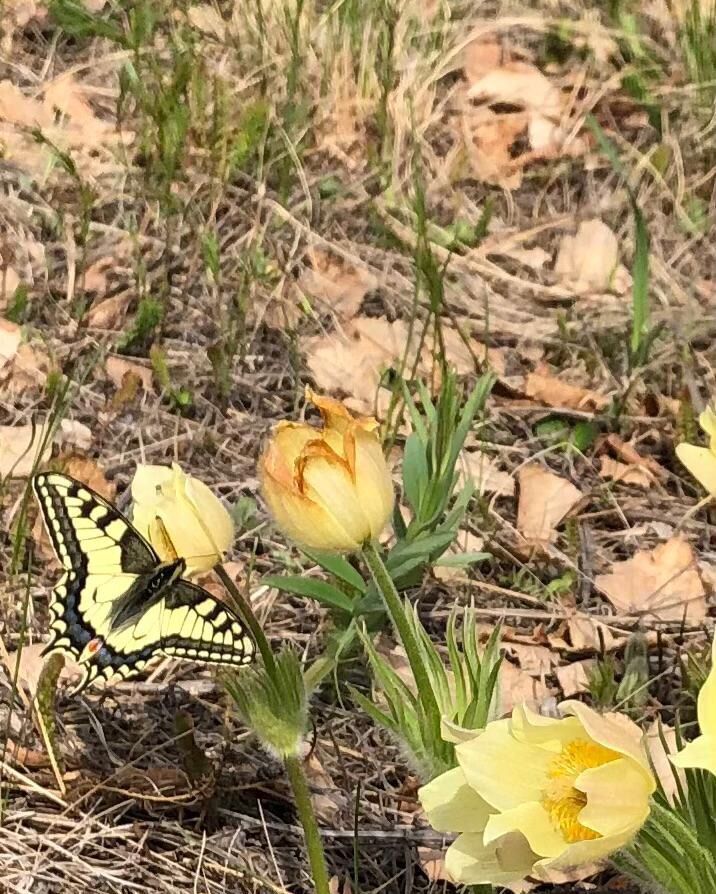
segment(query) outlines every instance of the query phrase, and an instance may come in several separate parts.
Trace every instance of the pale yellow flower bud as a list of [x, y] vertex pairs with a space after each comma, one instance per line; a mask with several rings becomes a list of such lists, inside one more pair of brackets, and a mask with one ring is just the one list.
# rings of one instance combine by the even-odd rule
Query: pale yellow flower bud
[[133, 523], [152, 545], [162, 560], [168, 561], [178, 556], [186, 560], [188, 576], [212, 569], [230, 547], [234, 537], [233, 521], [222, 503], [202, 481], [184, 473], [176, 463], [170, 467], [155, 465], [139, 465], [135, 473], [131, 487], [133, 502]]
[[507, 883], [555, 869], [567, 869], [605, 857], [630, 841], [648, 817], [655, 782], [642, 743], [642, 732], [624, 715], [601, 716], [580, 702], [568, 701], [561, 705], [562, 719], [538, 716], [523, 706], [515, 708], [511, 718], [490, 722], [483, 731], [455, 746], [458, 767], [442, 774], [421, 789], [418, 796], [435, 830], [460, 833], [446, 853], [445, 867], [457, 884]]
[[689, 471], [710, 494], [716, 496], [716, 412], [709, 406], [699, 417], [699, 425], [709, 437], [709, 447], [702, 447], [686, 443], [679, 444], [676, 448], [676, 453], [679, 459]]
[[377, 422], [370, 418], [354, 417], [341, 402], [320, 396], [307, 389], [306, 395], [319, 409], [323, 417], [323, 427], [319, 428], [303, 423], [280, 423], [271, 436], [260, 462], [260, 471], [263, 495], [278, 526], [290, 537], [306, 547], [323, 550], [350, 551], [359, 549], [363, 543], [381, 533], [391, 513], [394, 498], [392, 482], [377, 433]]

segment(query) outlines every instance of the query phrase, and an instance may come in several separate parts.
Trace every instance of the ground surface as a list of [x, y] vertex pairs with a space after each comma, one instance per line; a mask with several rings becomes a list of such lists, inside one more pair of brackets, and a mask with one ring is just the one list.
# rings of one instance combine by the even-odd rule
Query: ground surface
[[[258, 496], [256, 457], [272, 423], [299, 414], [306, 382], [384, 419], [398, 368], [432, 383], [442, 353], [468, 383], [489, 365], [498, 380], [461, 464], [481, 490], [462, 529], [460, 549], [489, 551], [490, 560], [452, 574], [438, 571], [410, 593], [438, 642], [452, 605], [474, 601], [486, 631], [503, 618], [506, 654], [502, 709], [526, 697], [550, 713], [565, 694], [628, 709], [640, 724], [694, 717], [680, 662], [706, 645], [716, 579], [716, 548], [703, 493], [674, 458], [675, 443], [702, 439], [695, 418], [716, 391], [716, 243], [713, 239], [716, 59], [713, 24], [689, 20], [685, 4], [530, 4], [407, 2], [155, 4], [118, 2], [56, 5], [5, 0], [0, 51], [0, 477], [8, 473], [32, 436], [27, 423], [64, 419], [45, 463], [69, 471], [124, 505], [135, 464], [180, 462], [232, 505], [239, 531], [227, 570], [248, 589], [273, 641], [291, 641], [309, 659], [319, 653], [332, 621], [315, 603], [261, 586], [261, 575], [312, 567], [269, 524]], [[264, 754], [233, 715], [212, 673], [192, 664], [163, 663], [143, 682], [60, 700], [57, 717], [66, 792], [61, 793], [29, 706], [56, 568], [31, 505], [24, 519], [22, 477], [0, 484], [0, 619], [7, 653], [26, 640], [18, 697], [11, 699], [14, 659], [6, 655], [0, 720], [6, 733], [0, 835], [0, 889], [16, 892], [308, 891], [297, 818], [279, 764]], [[337, 891], [349, 891], [356, 862], [362, 892], [446, 890], [437, 860], [441, 841], [417, 814], [417, 779], [396, 745], [357, 710], [342, 687], [321, 689], [312, 708], [317, 742], [308, 768]], [[212, 769], [202, 787], [191, 781], [177, 737], [188, 721]], [[539, 891], [625, 891], [625, 882], [608, 872]], [[416, 251], [428, 245], [442, 281], [431, 293], [416, 273]], [[638, 241], [632, 196], [642, 214], [650, 248]], [[344, 672], [361, 688], [370, 686], [360, 661]], [[646, 306], [650, 314], [642, 327], [631, 322]]]

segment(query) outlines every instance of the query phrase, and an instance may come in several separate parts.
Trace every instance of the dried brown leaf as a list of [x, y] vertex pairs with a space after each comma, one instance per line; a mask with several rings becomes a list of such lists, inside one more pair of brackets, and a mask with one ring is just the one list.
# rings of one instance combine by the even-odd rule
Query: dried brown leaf
[[378, 285], [378, 280], [368, 268], [354, 265], [342, 258], [314, 248], [309, 254], [311, 265], [303, 269], [298, 281], [298, 286], [303, 292], [324, 303], [343, 321], [351, 319], [356, 315], [367, 293]]
[[610, 291], [616, 283], [623, 284], [624, 279], [623, 274], [617, 279], [616, 275], [619, 265], [619, 253], [617, 237], [605, 223], [597, 218], [580, 223], [575, 235], [565, 235], [561, 241], [555, 265], [555, 273], [576, 292], [582, 293]]
[[498, 460], [480, 451], [463, 451], [460, 456], [459, 467], [462, 482], [471, 479], [478, 494], [496, 494], [500, 496], [513, 496], [515, 489], [515, 480], [512, 475], [500, 469]]
[[35, 465], [39, 466], [49, 454], [51, 449], [51, 443], [45, 443], [42, 456], [38, 457], [35, 464], [36, 456], [45, 437], [45, 428], [41, 425], [26, 424], [17, 426], [0, 426], [0, 479], [9, 476], [18, 478], [25, 477], [31, 473]]
[[596, 664], [596, 659], [590, 658], [560, 666], [555, 669], [555, 675], [566, 699], [576, 694], [589, 691], [589, 675]]
[[629, 465], [618, 461], [606, 456], [602, 456], [599, 474], [602, 478], [633, 485], [647, 489], [653, 486], [655, 479], [654, 475], [648, 469], [643, 466]]
[[508, 661], [503, 661], [500, 667], [498, 689], [498, 716], [502, 717], [510, 713], [515, 706], [524, 702], [531, 708], [539, 713], [545, 701], [550, 695], [550, 691], [544, 682], [531, 676]]
[[153, 391], [153, 372], [151, 368], [120, 356], [110, 355], [105, 360], [105, 370], [109, 379], [118, 390], [124, 387], [127, 376], [135, 377], [143, 389], [148, 392]]
[[605, 396], [586, 388], [571, 384], [552, 374], [547, 364], [540, 363], [534, 371], [528, 374], [525, 381], [524, 390], [527, 397], [551, 407], [576, 409], [591, 411], [600, 411], [608, 405], [609, 399]]
[[535, 544], [546, 545], [556, 538], [555, 529], [560, 523], [583, 499], [583, 494], [569, 481], [547, 470], [538, 464], [530, 463], [518, 471], [519, 493], [517, 527], [525, 539]]
[[125, 318], [131, 295], [124, 293], [104, 299], [92, 306], [86, 314], [86, 323], [93, 328], [114, 330], [121, 328]]
[[619, 612], [626, 614], [640, 614], [661, 620], [698, 622], [706, 616], [705, 591], [696, 564], [696, 557], [690, 544], [683, 539], [674, 537], [652, 550], [640, 550], [630, 559], [612, 564], [610, 573], [598, 575], [594, 582]]

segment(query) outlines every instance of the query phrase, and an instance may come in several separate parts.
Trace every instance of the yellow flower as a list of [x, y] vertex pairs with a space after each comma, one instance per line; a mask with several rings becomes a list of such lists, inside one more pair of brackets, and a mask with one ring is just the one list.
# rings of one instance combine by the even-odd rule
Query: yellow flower
[[358, 550], [364, 542], [381, 534], [391, 512], [394, 498], [392, 482], [377, 433], [377, 421], [371, 418], [354, 417], [341, 402], [317, 395], [307, 388], [305, 396], [317, 406], [323, 416], [323, 427], [319, 429], [304, 423], [281, 423], [276, 427], [260, 461], [260, 472], [264, 497], [276, 522], [290, 538], [309, 548], [339, 551]]
[[131, 486], [133, 502], [133, 523], [154, 547], [161, 559], [168, 561], [180, 557], [186, 559], [188, 575], [210, 570], [222, 557], [233, 541], [234, 529], [231, 518], [221, 502], [203, 482], [186, 474], [175, 462], [171, 467], [152, 465], [141, 465], [137, 467]]
[[709, 437], [710, 443], [708, 448], [685, 443], [677, 444], [676, 453], [680, 460], [689, 471], [709, 493], [716, 496], [716, 412], [709, 406], [699, 417], [699, 425]]
[[419, 790], [420, 800], [431, 824], [438, 831], [460, 833], [447, 852], [444, 865], [457, 884], [506, 883], [554, 869], [566, 869], [602, 858], [625, 845], [646, 820], [655, 783], [643, 746], [641, 730], [623, 715], [601, 716], [580, 702], [568, 701], [561, 705], [562, 719], [541, 717], [524, 706], [515, 707], [511, 718], [490, 722], [483, 732], [456, 745], [458, 767], [441, 775]]
[[716, 636], [712, 646], [712, 666], [707, 678], [699, 692], [697, 704], [697, 714], [701, 735], [689, 743], [680, 751], [671, 757], [671, 761], [678, 767], [685, 768], [702, 768], [716, 775]]

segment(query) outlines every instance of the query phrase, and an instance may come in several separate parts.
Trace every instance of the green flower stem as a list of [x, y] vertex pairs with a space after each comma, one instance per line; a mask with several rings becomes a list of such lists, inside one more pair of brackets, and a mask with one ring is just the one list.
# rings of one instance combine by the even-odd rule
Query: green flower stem
[[264, 665], [271, 678], [276, 679], [276, 667], [273, 652], [266, 636], [249, 602], [240, 591], [219, 562], [214, 569], [231, 596], [243, 620], [252, 634], [263, 660]]
[[322, 843], [310, 796], [310, 793], [300, 759], [297, 755], [285, 756], [284, 762], [303, 831], [315, 890], [316, 894], [329, 894], [329, 877]]
[[374, 542], [368, 540], [363, 547], [362, 553], [377, 589], [383, 599], [392, 622], [405, 650], [417, 689], [419, 699], [425, 709], [427, 722], [433, 726], [435, 733], [439, 735], [440, 721], [440, 712], [436, 697], [420, 652], [419, 646], [405, 614], [405, 609], [392, 579]]

